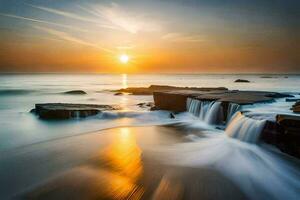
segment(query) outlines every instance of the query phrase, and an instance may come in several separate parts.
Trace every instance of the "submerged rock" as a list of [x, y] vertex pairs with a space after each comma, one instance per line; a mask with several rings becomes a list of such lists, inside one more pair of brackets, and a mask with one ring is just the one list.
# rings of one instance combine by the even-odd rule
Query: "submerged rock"
[[286, 102], [295, 102], [300, 101], [300, 99], [298, 98], [288, 98], [287, 97]]
[[247, 83], [251, 82], [248, 80], [242, 79], [238, 79], [233, 82], [236, 82]]
[[125, 94], [122, 92], [118, 92], [113, 95], [118, 96]]
[[135, 104], [138, 106], [142, 108], [150, 108], [154, 107], [154, 103], [152, 102], [143, 102], [145, 103], [141, 103]]
[[107, 105], [84, 104], [80, 104], [58, 103], [46, 103], [44, 104], [35, 104], [35, 108], [30, 111], [36, 114], [42, 119], [63, 119], [78, 118], [82, 118], [98, 114], [102, 111], [109, 110], [114, 110], [119, 109], [119, 107]]
[[84, 91], [82, 90], [72, 90], [70, 91], [64, 92], [64, 94], [80, 95], [88, 94]]

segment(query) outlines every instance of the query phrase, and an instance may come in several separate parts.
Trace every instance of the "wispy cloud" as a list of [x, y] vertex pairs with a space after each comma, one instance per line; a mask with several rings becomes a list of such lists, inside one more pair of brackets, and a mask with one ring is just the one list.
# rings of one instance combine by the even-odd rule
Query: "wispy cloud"
[[142, 31], [147, 32], [157, 31], [161, 29], [157, 22], [154, 22], [149, 19], [139, 15], [140, 16], [133, 15], [129, 15], [127, 11], [118, 4], [114, 3], [111, 3], [110, 6], [102, 6], [98, 5], [88, 9], [81, 6], [81, 9], [83, 9], [91, 14], [92, 14], [100, 18], [105, 20], [110, 23], [113, 27], [118, 27], [122, 30], [126, 31], [130, 33], [135, 34]]
[[34, 8], [41, 10], [57, 15], [73, 19], [96, 24], [99, 27], [109, 29], [117, 29], [117, 27], [112, 26], [108, 24], [99, 23], [99, 19], [96, 19], [87, 17], [74, 13], [61, 10], [57, 9], [50, 8], [48, 7], [34, 5], [28, 4], [26, 4]]
[[39, 23], [50, 25], [51, 25], [59, 27], [66, 28], [74, 30], [83, 32], [87, 32], [86, 30], [67, 25], [56, 23], [43, 20], [31, 18], [15, 15], [10, 14], [6, 14], [0, 13], [0, 16], [4, 16], [6, 17], [18, 19], [23, 20]]
[[204, 36], [198, 35], [188, 35], [180, 33], [168, 33], [164, 35], [163, 34], [162, 39], [174, 42], [203, 42], [206, 40], [202, 37]]
[[47, 33], [55, 36], [66, 41], [72, 42], [83, 45], [93, 47], [97, 49], [103, 50], [104, 51], [108, 53], [113, 53], [113, 51], [107, 48], [101, 46], [84, 40], [77, 37], [73, 36], [66, 32], [60, 31], [53, 29], [45, 27], [39, 26], [33, 26], [34, 28], [47, 32]]

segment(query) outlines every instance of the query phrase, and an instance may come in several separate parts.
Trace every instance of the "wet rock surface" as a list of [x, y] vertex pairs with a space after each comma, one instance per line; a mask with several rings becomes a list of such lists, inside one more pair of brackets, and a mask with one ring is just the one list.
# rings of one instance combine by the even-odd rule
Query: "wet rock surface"
[[134, 95], [151, 95], [155, 92], [162, 91], [169, 91], [182, 90], [186, 90], [205, 91], [217, 91], [219, 90], [224, 91], [228, 90], [228, 89], [224, 87], [210, 88], [192, 87], [181, 87], [162, 85], [152, 85], [148, 87], [130, 87], [117, 90], [113, 90], [113, 92], [117, 92], [114, 94], [124, 93], [128, 93]]
[[43, 104], [36, 104], [34, 109], [31, 110], [31, 112], [36, 114], [42, 119], [58, 119], [56, 120], [65, 119], [78, 118], [82, 118], [95, 115], [101, 112], [102, 111], [111, 110], [115, 110], [120, 109], [119, 107], [115, 106], [106, 105], [84, 104], [79, 104], [59, 103], [47, 103]]
[[281, 126], [282, 132], [282, 136], [280, 137], [279, 144], [277, 144], [277, 145], [282, 151], [294, 156], [300, 158], [300, 116], [290, 115], [277, 115], [276, 119], [277, 123]]
[[292, 106], [291, 110], [292, 109], [294, 113], [300, 113], [300, 101], [298, 101]]

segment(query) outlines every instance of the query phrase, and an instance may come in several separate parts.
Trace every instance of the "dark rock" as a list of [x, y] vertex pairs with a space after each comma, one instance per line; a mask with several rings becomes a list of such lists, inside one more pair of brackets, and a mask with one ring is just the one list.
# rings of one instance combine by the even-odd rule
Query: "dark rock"
[[80, 95], [88, 94], [84, 91], [82, 90], [72, 90], [70, 91], [64, 92], [64, 94]]
[[278, 145], [281, 150], [289, 154], [297, 157], [300, 158], [300, 116], [290, 115], [277, 115], [276, 120], [279, 125], [283, 128], [283, 133], [280, 139], [280, 141]]
[[154, 103], [152, 102], [146, 102], [142, 103], [139, 103], [136, 105], [142, 108], [149, 108], [150, 106], [150, 108], [154, 107]]
[[121, 92], [118, 92], [113, 95], [119, 96], [125, 94]]
[[223, 91], [224, 90], [228, 90], [228, 89], [223, 87], [211, 88], [207, 88], [189, 87], [180, 87], [161, 85], [152, 85], [149, 87], [132, 87], [115, 90], [112, 92], [123, 93], [128, 93], [134, 95], [151, 95], [155, 92], [162, 91], [166, 91], [183, 90], [187, 90], [204, 91], [219, 91], [219, 90]]
[[287, 97], [286, 102], [295, 102], [300, 101], [300, 99], [296, 98], [288, 98]]
[[169, 114], [169, 115], [171, 119], [175, 119], [175, 115], [172, 113]]
[[233, 82], [248, 83], [251, 81], [243, 79], [242, 79], [238, 79]]
[[107, 110], [114, 110], [119, 109], [118, 107], [114, 106], [105, 105], [83, 104], [78, 104], [58, 103], [47, 103], [43, 104], [37, 104], [36, 103], [35, 108], [30, 111], [33, 112], [38, 115], [41, 119], [63, 119], [78, 118], [82, 118], [98, 114], [102, 111]]

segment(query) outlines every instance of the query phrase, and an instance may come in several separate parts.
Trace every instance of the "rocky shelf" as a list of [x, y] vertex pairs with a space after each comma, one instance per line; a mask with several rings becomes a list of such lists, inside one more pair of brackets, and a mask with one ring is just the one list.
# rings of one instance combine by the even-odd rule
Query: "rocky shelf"
[[128, 93], [134, 95], [151, 95], [155, 92], [164, 91], [174, 91], [183, 90], [204, 91], [227, 91], [228, 89], [224, 87], [211, 88], [207, 87], [181, 87], [162, 85], [152, 85], [148, 87], [130, 87], [117, 90], [113, 90], [112, 92], [117, 92], [114, 94], [119, 95], [123, 93]]
[[82, 118], [90, 116], [95, 115], [103, 111], [110, 110], [115, 110], [120, 109], [120, 108], [116, 106], [106, 105], [84, 104], [80, 104], [60, 103], [47, 103], [43, 104], [35, 104], [35, 108], [31, 110], [31, 112], [36, 114], [42, 119], [63, 119], [78, 118]]
[[281, 93], [274, 92], [252, 91], [225, 90], [218, 90], [213, 90], [203, 91], [197, 90], [199, 91], [193, 90], [182, 90], [164, 91], [154, 92], [153, 95], [156, 109], [169, 110], [179, 112], [186, 111], [186, 106], [187, 98], [192, 98], [204, 101], [218, 101], [222, 102], [223, 106], [227, 108], [229, 103], [235, 103], [241, 105], [252, 104], [257, 103], [270, 102], [277, 98], [289, 97], [293, 97], [292, 95]]
[[[289, 98], [294, 96], [283, 93], [259, 91], [249, 91], [227, 90], [207, 90], [205, 91], [189, 89], [182, 90], [178, 89], [179, 90], [159, 91], [154, 91], [153, 94], [155, 106], [154, 108], [160, 110], [168, 110], [174, 112], [182, 112], [187, 110], [187, 104], [188, 98], [201, 101], [216, 102], [220, 102], [222, 112], [220, 114], [223, 120], [223, 124], [227, 123], [229, 119], [228, 114], [230, 109], [230, 105], [234, 104], [237, 105], [246, 105], [250, 104], [271, 102], [278, 98]], [[260, 135], [262, 141], [273, 145], [277, 147], [282, 151], [296, 157], [300, 158], [300, 117], [295, 115], [277, 115], [276, 120], [271, 121], [267, 121]], [[299, 108], [299, 101], [293, 107], [293, 111], [297, 112]]]

